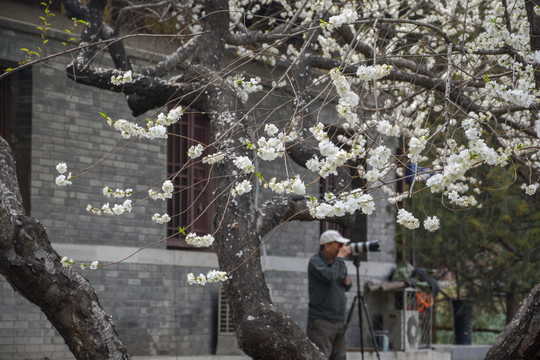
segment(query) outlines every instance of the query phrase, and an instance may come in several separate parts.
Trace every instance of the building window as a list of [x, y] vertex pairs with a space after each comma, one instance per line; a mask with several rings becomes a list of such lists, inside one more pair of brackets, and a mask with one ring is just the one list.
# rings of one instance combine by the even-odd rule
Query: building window
[[200, 143], [207, 145], [210, 141], [210, 123], [202, 114], [195, 112], [186, 112], [181, 119], [168, 130], [173, 134], [168, 139], [168, 176], [174, 185], [174, 196], [168, 203], [168, 213], [172, 219], [168, 224], [168, 235], [167, 248], [174, 249], [194, 249], [185, 242], [183, 235], [179, 234], [178, 227], [186, 227], [186, 233], [194, 232], [201, 236], [212, 232], [212, 212], [210, 207], [211, 193], [211, 185], [209, 181], [209, 172], [210, 168], [208, 164], [202, 164], [199, 158], [195, 160], [190, 159], [187, 154], [189, 148]]

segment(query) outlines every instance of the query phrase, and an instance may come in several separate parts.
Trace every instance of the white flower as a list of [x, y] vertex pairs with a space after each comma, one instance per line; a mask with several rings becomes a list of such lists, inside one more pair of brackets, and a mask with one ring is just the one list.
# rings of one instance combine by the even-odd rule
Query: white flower
[[155, 213], [152, 217], [152, 221], [155, 223], [161, 224], [169, 222], [171, 219], [169, 215], [167, 214], [160, 215], [159, 213]]
[[63, 186], [70, 185], [72, 184], [71, 179], [72, 177], [70, 172], [67, 177], [64, 175], [60, 175], [57, 177], [56, 177], [55, 181], [58, 186]]
[[59, 163], [58, 165], [57, 163], [56, 169], [60, 174], [64, 174], [67, 170], [67, 165], [64, 163]]
[[328, 23], [323, 24], [328, 30], [332, 30], [334, 28], [338, 28], [342, 26], [343, 24], [347, 23], [351, 23], [357, 20], [358, 19], [358, 15], [354, 10], [350, 9], [344, 9], [341, 14], [335, 15], [330, 17]]
[[115, 85], [119, 85], [127, 83], [131, 83], [133, 80], [132, 75], [132, 71], [130, 70], [121, 75], [113, 76], [111, 78], [111, 83]]
[[266, 124], [265, 127], [265, 132], [271, 137], [272, 137], [279, 132], [279, 129], [273, 124]]
[[233, 161], [234, 165], [246, 173], [251, 173], [255, 171], [255, 168], [252, 162], [248, 157], [244, 156], [238, 156], [240, 157], [236, 157]]
[[398, 125], [392, 124], [389, 121], [385, 120], [381, 120], [377, 125], [377, 130], [381, 133], [387, 136], [399, 137], [400, 133], [400, 129]]
[[191, 146], [189, 150], [188, 151], [188, 156], [193, 159], [195, 159], [201, 156], [204, 149], [204, 147], [200, 144], [196, 145], [195, 147], [195, 145]]
[[205, 275], [201, 273], [196, 278], [193, 273], [187, 273], [187, 280], [188, 284], [193, 285], [195, 284], [204, 286], [207, 283], [215, 283], [221, 281], [227, 281], [228, 277], [226, 272], [214, 270], [211, 270]]
[[208, 247], [212, 245], [214, 241], [214, 236], [210, 235], [199, 236], [194, 233], [189, 233], [186, 237], [185, 239], [187, 243], [193, 246], [198, 247]]
[[524, 189], [526, 194], [530, 196], [534, 195], [537, 191], [540, 186], [540, 184], [539, 183], [535, 183], [528, 185], [524, 183], [521, 185], [521, 189]]
[[99, 262], [97, 261], [93, 261], [90, 266], [91, 271], [92, 270], [96, 270], [98, 268], [99, 264]]
[[64, 267], [68, 267], [72, 264], [74, 263], [72, 259], [70, 261], [65, 255], [61, 260], [61, 262]]
[[147, 137], [150, 139], [165, 139], [167, 138], [167, 134], [166, 127], [162, 125], [156, 125], [149, 128], [148, 129], [148, 133]]
[[409, 143], [409, 150], [408, 157], [413, 161], [418, 161], [421, 153], [424, 149], [427, 143], [427, 138], [424, 136], [419, 138], [413, 137], [412, 137]]
[[169, 180], [165, 180], [162, 186], [162, 188], [163, 192], [167, 193], [171, 193], [174, 189], [173, 183]]
[[304, 195], [306, 192], [305, 186], [298, 176], [292, 180], [291, 186], [290, 184], [291, 192], [298, 195]]
[[213, 164], [217, 163], [221, 161], [225, 158], [225, 153], [224, 153], [220, 151], [219, 152], [209, 155], [203, 158], [202, 162], [204, 163]]
[[384, 65], [364, 66], [362, 65], [358, 67], [356, 75], [362, 80], [368, 81], [372, 80], [376, 80], [388, 75], [392, 67], [389, 65]]
[[429, 231], [432, 232], [438, 229], [440, 224], [439, 219], [435, 216], [431, 217], [429, 217], [424, 220], [424, 228]]
[[381, 145], [374, 149], [370, 150], [370, 157], [368, 160], [368, 164], [377, 169], [379, 168], [383, 168], [386, 164], [391, 155], [392, 154], [390, 149], [383, 145]]
[[250, 182], [251, 181], [245, 180], [236, 185], [235, 188], [232, 193], [233, 196], [240, 195], [244, 195], [242, 194], [248, 193], [252, 190], [252, 186]]
[[404, 226], [409, 229], [415, 229], [419, 227], [419, 220], [412, 215], [411, 213], [404, 209], [400, 209], [398, 212], [397, 221], [400, 224]]
[[535, 121], [535, 130], [538, 137], [539, 139], [540, 137], [540, 119], [539, 119]]
[[376, 181], [381, 177], [381, 173], [376, 169], [372, 169], [366, 173], [365, 178], [368, 182], [372, 182]]

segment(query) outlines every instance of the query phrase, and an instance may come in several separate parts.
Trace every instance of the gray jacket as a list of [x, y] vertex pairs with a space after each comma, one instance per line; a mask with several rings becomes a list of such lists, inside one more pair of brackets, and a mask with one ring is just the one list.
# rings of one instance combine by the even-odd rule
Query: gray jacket
[[323, 319], [333, 321], [344, 321], [346, 310], [346, 297], [345, 292], [351, 288], [351, 285], [345, 286], [341, 280], [347, 276], [347, 270], [345, 262], [342, 258], [335, 258], [333, 263], [330, 263], [320, 250], [318, 253], [312, 256], [309, 262], [308, 269], [309, 305], [308, 317], [315, 319]]

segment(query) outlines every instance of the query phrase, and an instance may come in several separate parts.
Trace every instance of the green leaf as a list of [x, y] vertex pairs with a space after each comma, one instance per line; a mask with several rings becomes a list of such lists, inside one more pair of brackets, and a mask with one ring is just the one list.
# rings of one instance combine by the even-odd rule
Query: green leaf
[[264, 181], [264, 179], [261, 172], [255, 172], [255, 176], [256, 174], [259, 178], [260, 179], [263, 181]]
[[72, 33], [69, 29], [65, 29], [66, 32], [70, 34]]
[[178, 230], [182, 235], [186, 236], [185, 230], [185, 226], [183, 227], [178, 226]]
[[23, 51], [28, 52], [30, 51], [26, 48], [21, 48], [20, 50]]
[[104, 112], [101, 112], [98, 114], [102, 115], [106, 120], [108, 118], [107, 114]]

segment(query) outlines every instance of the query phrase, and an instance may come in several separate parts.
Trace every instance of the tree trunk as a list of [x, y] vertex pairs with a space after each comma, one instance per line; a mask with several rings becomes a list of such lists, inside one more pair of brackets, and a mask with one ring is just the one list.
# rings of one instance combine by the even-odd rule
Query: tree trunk
[[540, 284], [537, 284], [527, 296], [513, 319], [499, 335], [496, 341], [485, 357], [485, 360], [531, 360], [540, 358]]
[[97, 360], [102, 359], [129, 359], [128, 354], [117, 334], [110, 317], [102, 308], [90, 283], [73, 269], [62, 265], [60, 256], [52, 249], [45, 230], [38, 221], [25, 215], [15, 173], [15, 166], [11, 149], [5, 140], [0, 136], [0, 273], [4, 275], [13, 288], [28, 300], [39, 307], [62, 336], [71, 351], [77, 359]]

